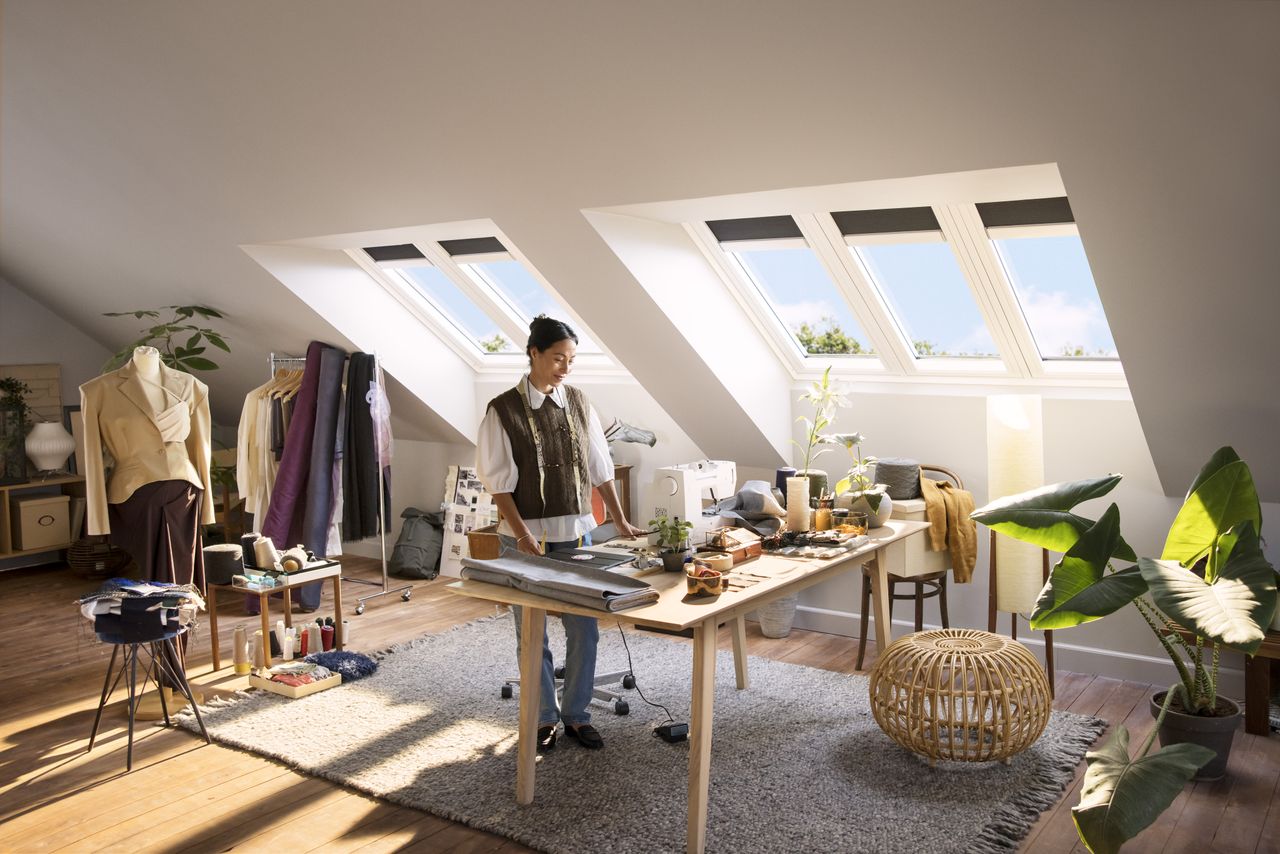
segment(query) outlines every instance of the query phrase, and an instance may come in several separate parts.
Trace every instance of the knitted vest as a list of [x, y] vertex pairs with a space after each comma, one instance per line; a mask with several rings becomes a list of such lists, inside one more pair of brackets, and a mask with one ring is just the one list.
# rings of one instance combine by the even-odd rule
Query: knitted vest
[[[566, 384], [563, 388], [567, 406], [562, 408], [550, 400], [531, 412], [542, 445], [545, 467], [540, 487], [536, 448], [525, 411], [523, 396], [515, 387], [494, 398], [487, 405], [496, 412], [510, 442], [519, 480], [512, 497], [523, 519], [537, 519], [591, 513], [591, 486], [587, 464], [589, 448], [588, 425], [588, 406], [585, 394]], [[572, 443], [568, 423], [572, 417], [578, 447]], [[574, 494], [574, 469], [580, 493]]]

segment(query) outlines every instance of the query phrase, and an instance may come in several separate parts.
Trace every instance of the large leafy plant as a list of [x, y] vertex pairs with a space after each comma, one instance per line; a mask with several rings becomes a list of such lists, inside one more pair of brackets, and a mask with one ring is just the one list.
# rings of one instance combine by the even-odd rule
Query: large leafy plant
[[[1171, 658], [1180, 680], [1166, 694], [1160, 722], [1175, 701], [1190, 715], [1215, 715], [1220, 657], [1223, 646], [1254, 654], [1265, 637], [1277, 606], [1276, 572], [1260, 550], [1261, 508], [1250, 470], [1231, 447], [1217, 450], [1195, 478], [1171, 525], [1160, 558], [1138, 557], [1120, 534], [1120, 512], [1113, 502], [1096, 522], [1073, 512], [1079, 503], [1105, 495], [1120, 482], [1120, 475], [1062, 483], [997, 500], [974, 513], [973, 518], [998, 532], [1062, 554], [1030, 615], [1032, 628], [1064, 629], [1099, 619], [1132, 604]], [[1121, 725], [1107, 746], [1089, 754], [1083, 797], [1073, 814], [1080, 835], [1092, 852], [1112, 852], [1156, 818], [1197, 770], [1214, 755], [1199, 745], [1174, 744], [1151, 754], [1155, 729], [1135, 759], [1128, 755], [1128, 732]], [[1133, 564], [1117, 568], [1116, 560]]]
[[831, 425], [836, 408], [848, 405], [847, 399], [831, 381], [830, 376], [831, 366], [827, 366], [820, 380], [811, 383], [809, 389], [800, 396], [798, 401], [812, 404], [814, 411], [812, 420], [806, 416], [800, 416], [796, 420], [804, 425], [807, 443], [802, 444], [792, 438], [791, 443], [804, 450], [803, 464], [801, 471], [808, 471], [811, 465], [826, 449], [814, 450], [822, 441], [822, 431]]
[[[120, 349], [104, 367], [104, 371], [114, 370], [128, 362], [137, 347], [152, 346], [159, 351], [163, 363], [169, 367], [186, 372], [217, 370], [219, 366], [205, 355], [208, 344], [229, 354], [230, 348], [219, 331], [200, 324], [206, 320], [224, 318], [220, 312], [207, 306], [189, 305], [185, 306], [166, 306], [161, 309], [152, 309], [105, 313], [109, 317], [133, 317], [140, 320], [156, 321], [133, 341]], [[161, 310], [168, 310], [172, 316], [166, 319], [161, 317]]]

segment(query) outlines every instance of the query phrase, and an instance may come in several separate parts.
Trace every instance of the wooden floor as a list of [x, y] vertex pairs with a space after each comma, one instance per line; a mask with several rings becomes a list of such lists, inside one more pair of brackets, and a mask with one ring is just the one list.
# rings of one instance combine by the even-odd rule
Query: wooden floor
[[[109, 707], [94, 751], [84, 753], [110, 650], [95, 639], [72, 602], [97, 585], [62, 567], [0, 572], [0, 639], [5, 677], [0, 698], [0, 851], [364, 851], [479, 852], [528, 850], [512, 842], [406, 808], [397, 807], [298, 773], [258, 756], [202, 742], [186, 731], [143, 724], [136, 739], [134, 772], [124, 774], [126, 734], [122, 700]], [[1280, 809], [1275, 794], [1280, 771], [1280, 737], [1265, 739], [1238, 732], [1228, 777], [1221, 782], [1190, 785], [1154, 825], [1124, 849], [1128, 852], [1280, 852]], [[444, 592], [442, 580], [416, 583], [410, 603], [391, 596], [370, 600], [364, 615], [352, 617], [355, 649], [374, 650], [492, 613], [484, 604]], [[1125, 722], [1137, 744], [1153, 724], [1145, 704], [1151, 686], [1059, 671], [1057, 707]], [[786, 639], [766, 639], [749, 623], [749, 653], [841, 672], [853, 672], [856, 640], [796, 630]], [[1033, 828], [1022, 849], [1034, 852], [1083, 851], [1072, 826], [1070, 807], [1078, 798], [1083, 761], [1070, 790]], [[208, 636], [202, 631], [190, 649], [190, 671], [209, 696], [242, 685], [242, 678], [211, 672]], [[224, 663], [229, 662], [231, 633], [235, 624], [257, 625], [255, 618], [239, 617], [240, 605], [228, 603], [221, 612]], [[374, 578], [377, 570], [371, 561], [352, 559], [347, 573]], [[348, 582], [343, 588], [348, 610], [368, 588]], [[321, 615], [332, 609], [327, 584]]]

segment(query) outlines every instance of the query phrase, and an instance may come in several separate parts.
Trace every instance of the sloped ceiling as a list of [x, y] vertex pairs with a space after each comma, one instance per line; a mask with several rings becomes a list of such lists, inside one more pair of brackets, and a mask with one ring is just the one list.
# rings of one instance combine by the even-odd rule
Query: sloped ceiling
[[[1059, 163], [1163, 484], [1177, 493], [1212, 447], [1231, 442], [1251, 461], [1265, 499], [1280, 500], [1280, 453], [1271, 439], [1280, 417], [1267, 342], [1280, 308], [1280, 242], [1271, 237], [1280, 133], [1274, 93], [1280, 80], [1280, 4], [1215, 2], [686, 2], [562, 4], [378, 2], [57, 2], [10, 0], [4, 5], [0, 132], [0, 274], [107, 343], [128, 338], [102, 311], [200, 299], [227, 308], [241, 346], [218, 381], [242, 392], [261, 378], [266, 350], [294, 348], [333, 331], [236, 247], [319, 235], [487, 217], [496, 221], [606, 342], [640, 334], [679, 356], [677, 335], [584, 220], [583, 208], [1036, 163]], [[660, 403], [680, 408], [685, 377], [666, 371], [634, 371]], [[695, 364], [689, 374], [715, 398], [726, 393]]]

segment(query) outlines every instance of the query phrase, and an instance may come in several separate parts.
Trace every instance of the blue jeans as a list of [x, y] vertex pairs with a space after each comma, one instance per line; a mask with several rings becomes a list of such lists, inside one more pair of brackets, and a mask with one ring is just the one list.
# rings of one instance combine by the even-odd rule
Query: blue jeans
[[[597, 619], [567, 613], [559, 615], [566, 634], [566, 652], [563, 691], [560, 706], [557, 706], [553, 659], [545, 629], [543, 635], [543, 647], [538, 726], [554, 725], [558, 719], [571, 726], [589, 723], [591, 718], [588, 707], [593, 695], [599, 632]], [[559, 551], [580, 547], [577, 541], [547, 542], [545, 551]], [[519, 660], [522, 610], [519, 606], [513, 606], [517, 639], [517, 655]], [[516, 541], [502, 536], [503, 546], [514, 550]], [[590, 533], [583, 536], [581, 545], [591, 545]]]

